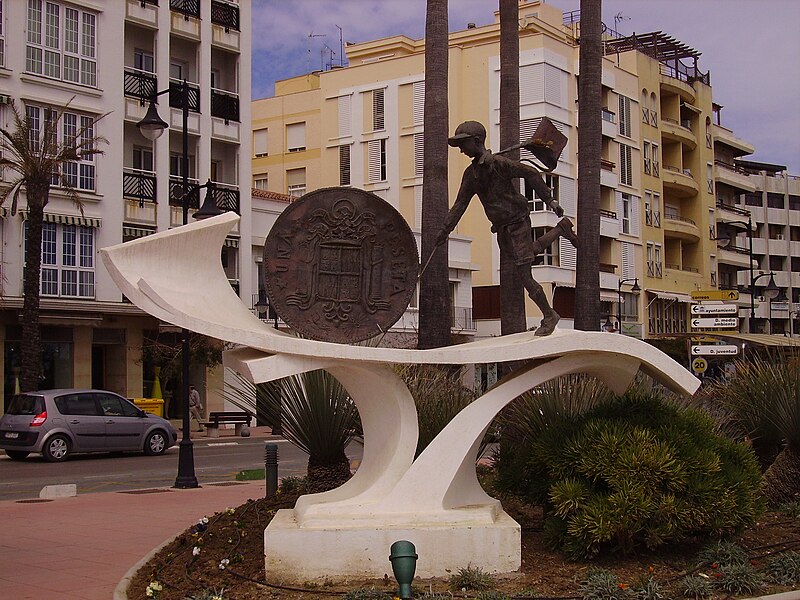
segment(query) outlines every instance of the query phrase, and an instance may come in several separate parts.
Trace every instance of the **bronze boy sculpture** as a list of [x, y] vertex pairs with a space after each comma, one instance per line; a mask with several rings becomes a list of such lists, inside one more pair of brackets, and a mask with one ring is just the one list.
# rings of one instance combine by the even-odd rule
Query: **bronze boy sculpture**
[[[454, 135], [448, 139], [448, 145], [459, 148], [461, 152], [472, 159], [472, 164], [465, 170], [457, 197], [436, 240], [437, 247], [447, 241], [448, 236], [463, 215], [473, 196], [477, 195], [492, 226], [491, 230], [496, 233], [501, 251], [511, 253], [521, 280], [529, 296], [544, 315], [535, 335], [543, 336], [551, 334], [560, 318], [556, 311], [551, 307], [541, 286], [532, 276], [531, 267], [535, 258], [561, 236], [567, 237], [574, 246], [578, 247], [578, 239], [572, 230], [572, 222], [564, 216], [563, 208], [552, 198], [549, 188], [535, 168], [493, 153], [485, 148], [486, 131], [482, 124], [475, 121], [466, 121], [458, 126]], [[527, 200], [512, 183], [515, 178], [523, 178], [561, 219], [556, 227], [533, 242], [531, 231], [532, 227]]]

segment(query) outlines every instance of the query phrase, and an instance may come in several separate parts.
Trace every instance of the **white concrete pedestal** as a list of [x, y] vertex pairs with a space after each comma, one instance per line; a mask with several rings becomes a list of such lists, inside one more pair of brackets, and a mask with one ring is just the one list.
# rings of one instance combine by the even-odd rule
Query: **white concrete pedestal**
[[287, 509], [278, 512], [265, 531], [265, 563], [266, 579], [271, 582], [298, 583], [309, 581], [347, 577], [381, 578], [387, 573], [392, 574], [389, 558], [391, 544], [399, 540], [410, 540], [415, 546], [418, 557], [416, 575], [423, 578], [442, 576], [470, 565], [479, 565], [485, 572], [506, 573], [520, 569], [520, 526], [504, 512], [499, 513], [494, 523], [473, 525], [420, 523], [412, 525], [394, 526], [376, 523], [374, 527], [365, 526], [315, 529], [299, 528], [293, 510]]

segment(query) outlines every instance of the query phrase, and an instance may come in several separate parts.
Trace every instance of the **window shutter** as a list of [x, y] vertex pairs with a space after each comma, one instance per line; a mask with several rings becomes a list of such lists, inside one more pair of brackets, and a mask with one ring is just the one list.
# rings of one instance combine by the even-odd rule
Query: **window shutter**
[[422, 216], [422, 192], [423, 186], [419, 185], [414, 187], [414, 197], [415, 217], [415, 221], [414, 226], [417, 228], [421, 228]]
[[632, 185], [632, 167], [631, 163], [632, 157], [632, 151], [631, 147], [624, 144], [619, 144], [620, 162], [620, 171], [619, 169], [620, 182], [627, 185]]
[[339, 146], [339, 163], [340, 181], [339, 185], [345, 186], [349, 186], [351, 183], [350, 160], [350, 152], [351, 146], [347, 144]]
[[264, 129], [258, 129], [254, 131], [253, 138], [254, 155], [257, 157], [268, 155], [268, 131], [265, 127]]
[[289, 152], [304, 150], [306, 146], [305, 140], [306, 134], [305, 130], [306, 126], [305, 122], [288, 124], [286, 128], [287, 134], [287, 148]]
[[577, 204], [576, 183], [574, 179], [563, 177], [559, 177], [559, 196], [558, 201], [564, 210], [566, 215], [571, 216], [577, 215]]
[[352, 135], [351, 121], [351, 96], [348, 95], [338, 97], [339, 137], [346, 137]]
[[373, 130], [381, 130], [385, 128], [384, 107], [384, 88], [373, 90]]
[[561, 268], [574, 269], [576, 268], [577, 258], [577, 253], [576, 248], [572, 245], [570, 241], [560, 236], [559, 241], [559, 253], [560, 261], [559, 265]]
[[539, 64], [527, 65], [520, 67], [520, 104], [526, 104], [544, 101], [544, 64]]
[[637, 196], [633, 195], [630, 198], [630, 234], [638, 237], [640, 234], [641, 212], [641, 198]]
[[621, 279], [631, 279], [636, 277], [635, 260], [635, 248], [634, 244], [626, 242], [622, 242], [622, 256]]
[[381, 140], [372, 140], [368, 142], [368, 182], [374, 182], [381, 181]]
[[305, 185], [305, 168], [298, 168], [296, 169], [291, 169], [286, 172], [287, 185], [292, 186]]
[[619, 122], [619, 133], [624, 136], [631, 137], [631, 124], [630, 103], [630, 99], [622, 95], [619, 95], [619, 116], [618, 114]]
[[616, 207], [617, 219], [619, 227], [619, 232], [623, 234], [624, 203], [622, 197], [622, 193], [619, 191], [615, 191]]
[[424, 161], [424, 136], [421, 132], [414, 134], [414, 175], [418, 177], [423, 177]]
[[413, 98], [412, 102], [413, 118], [413, 125], [421, 125], [424, 121], [424, 108], [425, 86], [424, 80], [419, 82], [414, 82], [412, 88], [412, 94]]
[[545, 102], [561, 107], [564, 100], [564, 93], [566, 89], [564, 72], [557, 68], [549, 64], [544, 64], [544, 71], [545, 75], [544, 80], [544, 98]]

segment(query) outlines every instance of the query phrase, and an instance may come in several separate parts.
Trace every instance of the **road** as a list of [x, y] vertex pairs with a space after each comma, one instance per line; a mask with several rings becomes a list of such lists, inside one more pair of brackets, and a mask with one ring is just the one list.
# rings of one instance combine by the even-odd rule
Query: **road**
[[[174, 446], [161, 456], [145, 456], [141, 454], [112, 455], [108, 454], [74, 455], [63, 463], [48, 463], [39, 455], [31, 455], [24, 461], [12, 461], [0, 450], [0, 500], [13, 500], [38, 498], [43, 487], [50, 485], [76, 484], [78, 494], [173, 486], [177, 473], [178, 447]], [[279, 450], [279, 477], [306, 475], [307, 455], [285, 440], [276, 438], [246, 438], [222, 437], [215, 441], [205, 441], [193, 444], [196, 476], [200, 484], [233, 480], [240, 470], [264, 468], [264, 442], [277, 443]], [[361, 447], [354, 444], [347, 452], [351, 459], [360, 459]]]

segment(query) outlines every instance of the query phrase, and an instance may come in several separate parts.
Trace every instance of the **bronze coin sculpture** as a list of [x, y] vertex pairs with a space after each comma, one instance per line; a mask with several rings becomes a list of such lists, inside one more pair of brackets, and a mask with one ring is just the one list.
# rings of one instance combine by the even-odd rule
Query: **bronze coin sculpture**
[[414, 236], [406, 221], [394, 207], [376, 195], [356, 188], [322, 188], [309, 193], [290, 205], [277, 219], [266, 239], [263, 257], [265, 285], [271, 306], [288, 325], [306, 337], [321, 341], [352, 343], [385, 333], [403, 314], [415, 290], [420, 265]]

